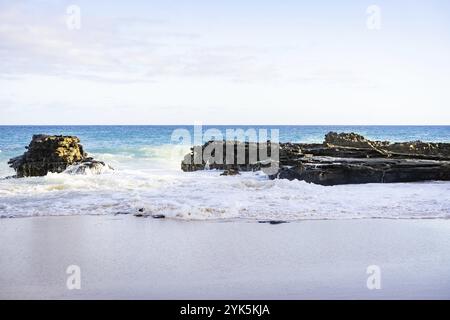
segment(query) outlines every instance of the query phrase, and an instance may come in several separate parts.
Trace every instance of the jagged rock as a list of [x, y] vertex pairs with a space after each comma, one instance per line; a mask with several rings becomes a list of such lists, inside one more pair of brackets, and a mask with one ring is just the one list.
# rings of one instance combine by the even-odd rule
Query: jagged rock
[[73, 136], [51, 135], [41, 135], [34, 135], [26, 151], [23, 155], [10, 159], [8, 163], [16, 172], [16, 177], [44, 176], [49, 172], [61, 173], [69, 168], [69, 173], [86, 173], [87, 168], [95, 173], [102, 171], [106, 166], [103, 162], [97, 161], [89, 157], [85, 153], [78, 137]]
[[419, 141], [403, 142], [391, 143], [387, 141], [375, 141], [369, 140], [360, 135], [353, 133], [343, 133], [329, 132], [325, 137], [324, 143], [329, 147], [336, 146], [366, 150], [368, 149], [375, 150], [381, 154], [390, 157], [408, 156], [409, 157], [431, 159], [437, 159], [444, 158], [450, 160], [450, 143], [432, 143]]
[[334, 146], [340, 146], [358, 148], [381, 148], [389, 144], [389, 142], [385, 141], [384, 142], [367, 140], [364, 136], [352, 132], [350, 133], [344, 133], [328, 132], [325, 136], [324, 144]]
[[[391, 143], [387, 141], [373, 141], [354, 133], [339, 133], [331, 132], [326, 135], [323, 144], [281, 143], [277, 144], [279, 159], [271, 159], [270, 151], [267, 158], [262, 159], [258, 158], [254, 161], [250, 161], [248, 155], [250, 148], [259, 147], [257, 143], [212, 141], [200, 146], [194, 147], [182, 163], [182, 171], [191, 171], [214, 168], [223, 170], [254, 171], [263, 169], [274, 162], [278, 163], [279, 171], [268, 176], [273, 179], [303, 180], [309, 182], [324, 185], [359, 183], [407, 182], [433, 180], [450, 180], [450, 143], [429, 143], [420, 141]], [[235, 144], [234, 155], [231, 159], [235, 161], [227, 161], [226, 148], [219, 144], [225, 143]], [[202, 161], [201, 154], [218, 146], [223, 155], [215, 155]], [[245, 163], [237, 163], [236, 152], [237, 145], [245, 150]], [[216, 158], [221, 159], [221, 163], [216, 162]], [[269, 150], [270, 140], [267, 144]]]

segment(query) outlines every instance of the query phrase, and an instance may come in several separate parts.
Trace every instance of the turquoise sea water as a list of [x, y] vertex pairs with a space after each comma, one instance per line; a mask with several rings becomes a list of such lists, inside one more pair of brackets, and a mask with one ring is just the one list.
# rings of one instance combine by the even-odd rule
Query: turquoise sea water
[[[171, 136], [174, 130], [179, 129], [189, 130], [193, 137], [193, 126], [0, 126], [0, 173], [5, 173], [5, 161], [14, 156], [21, 154], [33, 135], [38, 133], [53, 134], [75, 135], [79, 137], [86, 149], [92, 153], [126, 154], [136, 157], [145, 157], [149, 155], [141, 152], [143, 147], [158, 146], [172, 143]], [[450, 142], [450, 126], [235, 126], [203, 126], [203, 132], [214, 127], [225, 134], [226, 129], [241, 129], [245, 130], [252, 129], [268, 129], [270, 135], [270, 129], [279, 129], [280, 142], [322, 142], [325, 134], [330, 131], [345, 132], [355, 132], [363, 135], [370, 139], [396, 141], [409, 141], [418, 140], [438, 142]]]
[[[45, 215], [102, 214], [132, 213], [141, 208], [152, 214], [163, 214], [170, 218], [189, 219], [283, 219], [287, 220], [310, 219], [367, 218], [450, 218], [450, 182], [435, 182], [400, 184], [375, 184], [326, 187], [308, 184], [300, 181], [270, 180], [262, 173], [245, 173], [237, 177], [220, 177], [220, 172], [210, 171], [183, 173], [180, 169], [180, 162], [194, 140], [184, 141], [188, 145], [181, 145], [170, 140], [175, 129], [186, 129], [193, 139], [193, 126], [0, 126], [0, 178], [15, 174], [7, 164], [9, 158], [23, 154], [33, 134], [58, 134], [78, 136], [89, 154], [112, 165], [115, 170], [99, 175], [50, 174], [45, 177], [14, 179], [0, 179], [0, 217], [13, 217]], [[437, 142], [450, 142], [450, 126], [203, 126], [203, 133], [210, 129], [216, 129], [224, 135], [227, 129], [269, 129], [278, 129], [280, 142], [322, 142], [325, 134], [330, 131], [359, 133], [370, 139], [396, 141], [408, 141], [419, 140]]]

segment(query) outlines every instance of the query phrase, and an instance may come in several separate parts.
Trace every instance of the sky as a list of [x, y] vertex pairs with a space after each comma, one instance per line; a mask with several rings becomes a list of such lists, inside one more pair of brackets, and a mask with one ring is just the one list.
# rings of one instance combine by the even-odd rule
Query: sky
[[123, 124], [235, 124], [348, 125], [353, 124], [450, 125], [450, 1], [376, 1], [302, 1], [274, 0], [180, 1], [176, 0], [154, 1], [86, 1], [82, 0], [60, 1], [55, 0], [11, 1], [0, 0], [0, 125]]

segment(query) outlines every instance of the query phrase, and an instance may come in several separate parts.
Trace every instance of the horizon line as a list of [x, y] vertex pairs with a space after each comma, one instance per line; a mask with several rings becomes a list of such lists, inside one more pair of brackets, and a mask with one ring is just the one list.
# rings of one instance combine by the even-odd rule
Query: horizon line
[[431, 127], [435, 126], [446, 127], [450, 126], [450, 124], [216, 124], [211, 124], [0, 124], [0, 127], [18, 127], [23, 126], [34, 127], [43, 126], [51, 127], [66, 126], [105, 126], [103, 127], [112, 126], [166, 126], [273, 126], [323, 126], [336, 127], [363, 126], [368, 127], [375, 126], [379, 126], [391, 127], [395, 126], [399, 127], [404, 126], [415, 126], [417, 127], [422, 126]]

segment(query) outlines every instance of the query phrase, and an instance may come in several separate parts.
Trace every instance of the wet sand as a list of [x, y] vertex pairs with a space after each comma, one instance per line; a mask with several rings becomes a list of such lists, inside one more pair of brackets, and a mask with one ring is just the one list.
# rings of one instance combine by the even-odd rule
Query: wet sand
[[[450, 220], [398, 220], [378, 219], [305, 221], [274, 225], [242, 221], [225, 222], [160, 220], [130, 216], [62, 216], [0, 219], [0, 298], [5, 299], [251, 299], [402, 299], [450, 298]], [[81, 270], [81, 290], [69, 290], [66, 285], [67, 277], [66, 270], [69, 265], [78, 265]], [[368, 265], [378, 265], [381, 271], [381, 290], [368, 290], [366, 283], [369, 276], [366, 272]]]

